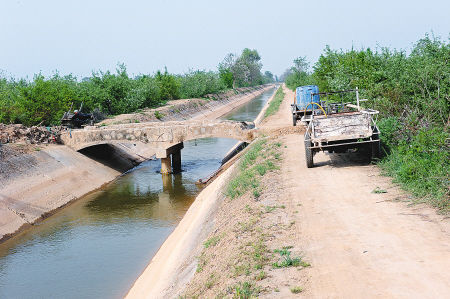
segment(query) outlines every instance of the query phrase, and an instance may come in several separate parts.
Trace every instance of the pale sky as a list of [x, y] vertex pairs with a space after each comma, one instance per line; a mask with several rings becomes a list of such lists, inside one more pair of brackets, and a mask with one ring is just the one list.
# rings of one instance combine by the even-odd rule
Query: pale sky
[[428, 31], [447, 40], [450, 32], [450, 0], [368, 1], [356, 0], [344, 1], [295, 1], [235, 0], [217, 1], [195, 0], [188, 1], [142, 0], [117, 1], [113, 0], [0, 0], [0, 69], [7, 76], [32, 78], [33, 74], [40, 72], [47, 76], [57, 70], [63, 75], [71, 73], [79, 77], [89, 76], [92, 70], [114, 70], [118, 62], [126, 63], [129, 74], [152, 73], [167, 66], [169, 72], [180, 73], [193, 69], [216, 70], [218, 63], [230, 52], [237, 53], [246, 48], [257, 49], [262, 58], [263, 70], [269, 70], [278, 75], [292, 65], [293, 58], [306, 55], [309, 61], [315, 62], [327, 44], [336, 49], [384, 46], [407, 50]]

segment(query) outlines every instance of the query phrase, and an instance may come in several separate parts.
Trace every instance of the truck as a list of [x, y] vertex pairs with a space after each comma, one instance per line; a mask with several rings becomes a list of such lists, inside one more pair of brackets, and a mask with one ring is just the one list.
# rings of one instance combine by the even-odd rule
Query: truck
[[309, 102], [303, 103], [304, 109], [301, 118], [306, 127], [304, 138], [306, 164], [308, 168], [314, 167], [314, 155], [320, 151], [326, 151], [330, 153], [342, 153], [351, 150], [355, 150], [363, 153], [369, 161], [380, 156], [380, 132], [375, 121], [379, 111], [369, 109], [365, 109], [360, 106], [360, 102], [367, 101], [359, 98], [359, 92], [358, 88], [350, 90], [319, 92], [318, 87], [311, 88], [307, 85], [306, 88], [299, 89], [305, 93], [304, 97], [309, 98]]
[[314, 85], [307, 85], [303, 86], [297, 87], [295, 91], [294, 102], [295, 103], [291, 104], [292, 114], [293, 126], [296, 126], [297, 122], [301, 118], [306, 115], [311, 115], [314, 111], [314, 106], [320, 105], [320, 96], [318, 95], [319, 91], [318, 86]]

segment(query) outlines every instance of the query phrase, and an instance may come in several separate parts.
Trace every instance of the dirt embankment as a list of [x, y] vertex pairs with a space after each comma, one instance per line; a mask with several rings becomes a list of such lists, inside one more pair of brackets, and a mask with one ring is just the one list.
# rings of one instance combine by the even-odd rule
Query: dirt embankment
[[[257, 169], [252, 178], [259, 178], [259, 183], [253, 181], [245, 192], [233, 198], [228, 194], [225, 184], [215, 189], [209, 200], [220, 203], [214, 209], [218, 211], [208, 216], [209, 226], [185, 227], [181, 234], [196, 231], [197, 235], [208, 235], [198, 241], [196, 249], [191, 249], [193, 239], [171, 239], [172, 246], [192, 252], [188, 257], [177, 256], [175, 261], [167, 252], [165, 262], [173, 268], [176, 263], [187, 275], [176, 276], [163, 288], [152, 289], [153, 284], [142, 275], [135, 286], [148, 284], [144, 292], [137, 293], [132, 289], [128, 298], [157, 298], [183, 296], [189, 298], [258, 296], [264, 298], [291, 298], [295, 296], [310, 298], [376, 298], [446, 298], [450, 292], [450, 219], [423, 205], [409, 205], [411, 198], [391, 182], [390, 178], [381, 176], [376, 165], [368, 165], [363, 157], [352, 154], [332, 154], [318, 153], [314, 158], [316, 166], [309, 170], [306, 166], [302, 134], [290, 131], [291, 121], [289, 109], [292, 92], [285, 88], [286, 96], [279, 112], [265, 121], [262, 126], [270, 135], [266, 140], [269, 152], [260, 152], [253, 161], [230, 177], [237, 175], [240, 183], [245, 179], [245, 171], [273, 159], [275, 167], [261, 175]], [[157, 270], [163, 272], [168, 269], [161, 264]], [[235, 181], [234, 191], [242, 186]], [[188, 214], [198, 209], [193, 205]]]
[[[0, 241], [46, 217], [53, 211], [113, 180], [119, 175], [144, 159], [151, 157], [154, 153], [147, 148], [130, 146], [126, 143], [115, 146], [104, 145], [100, 148], [76, 152], [62, 145], [52, 145], [55, 132], [51, 132], [44, 127], [26, 128], [20, 125], [1, 125], [0, 136], [4, 144], [0, 144]], [[171, 114], [171, 118], [184, 113], [185, 117], [210, 118], [219, 117], [273, 87], [269, 85], [256, 88], [242, 90], [228, 99], [224, 96], [216, 101], [197, 100], [205, 102], [214, 102], [215, 104], [198, 105], [193, 108]], [[118, 120], [123, 118], [130, 123], [129, 116], [117, 116]], [[143, 114], [138, 113], [131, 115], [133, 123], [136, 117]], [[173, 109], [168, 106], [159, 109]], [[191, 100], [180, 100], [186, 102]]]

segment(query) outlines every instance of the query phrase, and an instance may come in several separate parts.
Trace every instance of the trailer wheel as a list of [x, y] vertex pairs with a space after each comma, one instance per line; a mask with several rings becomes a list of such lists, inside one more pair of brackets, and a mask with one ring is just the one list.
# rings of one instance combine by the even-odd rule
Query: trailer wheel
[[293, 126], [296, 126], [297, 120], [297, 118], [296, 114], [293, 114]]
[[380, 140], [377, 141], [372, 143], [372, 158], [380, 158], [381, 154], [381, 147]]
[[372, 128], [374, 133], [372, 136], [373, 141], [374, 140], [378, 139], [377, 141], [372, 143], [372, 158], [380, 158], [381, 156], [381, 142], [379, 139], [379, 131], [377, 127], [376, 126]]
[[305, 152], [306, 164], [308, 168], [312, 168], [314, 166], [313, 159], [313, 152], [311, 148], [310, 148], [312, 145], [309, 134], [305, 134], [305, 142], [304, 140], [305, 146]]

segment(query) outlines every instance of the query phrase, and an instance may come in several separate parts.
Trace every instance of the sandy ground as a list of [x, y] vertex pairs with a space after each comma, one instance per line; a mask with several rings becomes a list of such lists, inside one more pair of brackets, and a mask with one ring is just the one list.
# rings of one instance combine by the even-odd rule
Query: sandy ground
[[[376, 166], [363, 164], [350, 154], [329, 154], [319, 153], [314, 157], [315, 167], [311, 169], [306, 168], [302, 135], [286, 135], [282, 139], [287, 148], [283, 149], [285, 157], [282, 166], [283, 197], [279, 201], [294, 210], [299, 206], [294, 218], [296, 222], [295, 240], [313, 267], [301, 271], [308, 281], [303, 296], [310, 298], [374, 298], [450, 298], [450, 223], [448, 218], [436, 214], [433, 209], [422, 206], [408, 206], [408, 196], [391, 183], [389, 178], [380, 176], [379, 170]], [[270, 127], [290, 125], [288, 101], [293, 98], [293, 94], [286, 89], [287, 95], [279, 113], [266, 123]], [[371, 193], [376, 187], [389, 191], [383, 194]]]
[[[300, 128], [292, 128], [290, 110], [293, 93], [285, 88], [286, 97], [278, 113], [264, 121], [260, 127], [275, 136], [270, 137], [272, 141], [281, 143], [282, 160], [279, 169], [263, 179], [264, 189], [258, 201], [248, 194], [234, 200], [224, 199], [213, 218], [213, 227], [196, 227], [210, 233], [197, 246], [188, 260], [196, 259], [197, 269], [201, 268], [186, 285], [186, 278], [171, 283], [172, 295], [186, 295], [190, 297], [208, 298], [217, 296], [232, 297], [244, 281], [250, 281], [253, 287], [260, 289], [259, 298], [291, 298], [295, 297], [320, 298], [450, 298], [450, 219], [423, 205], [411, 205], [411, 198], [391, 182], [390, 178], [381, 176], [377, 166], [368, 164], [355, 154], [331, 154], [319, 153], [314, 156], [315, 167], [309, 170], [306, 166], [304, 155], [303, 135]], [[293, 255], [301, 257], [310, 266], [275, 269], [270, 265], [277, 257], [273, 250], [289, 245]], [[258, 275], [251, 266], [254, 261], [249, 254], [257, 247], [257, 242], [261, 242], [264, 275]], [[217, 239], [217, 245], [206, 248], [204, 241]], [[132, 298], [153, 298], [147, 293], [143, 292]], [[302, 291], [296, 295], [290, 290], [294, 287], [301, 287]], [[385, 189], [387, 193], [372, 193], [376, 188]], [[166, 263], [173, 265], [170, 256]], [[165, 271], [165, 266], [161, 265], [160, 271]], [[165, 293], [155, 293], [163, 298]]]

